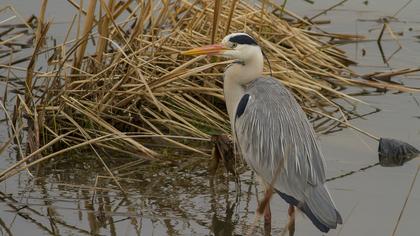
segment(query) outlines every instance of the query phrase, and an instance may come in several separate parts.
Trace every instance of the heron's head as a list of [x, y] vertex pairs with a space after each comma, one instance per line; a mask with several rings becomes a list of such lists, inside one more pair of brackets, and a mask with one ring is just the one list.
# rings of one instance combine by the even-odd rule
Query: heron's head
[[245, 33], [234, 33], [228, 35], [224, 38], [220, 44], [216, 44], [192, 49], [187, 51], [182, 52], [183, 55], [213, 55], [225, 57], [239, 60], [245, 62], [258, 58], [258, 59], [262, 58], [262, 52], [255, 39], [249, 35]]

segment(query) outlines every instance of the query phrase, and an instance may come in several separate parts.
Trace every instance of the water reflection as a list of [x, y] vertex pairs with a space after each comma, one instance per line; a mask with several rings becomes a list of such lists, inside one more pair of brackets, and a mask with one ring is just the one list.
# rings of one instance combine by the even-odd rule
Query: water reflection
[[[236, 208], [240, 197], [240, 193], [236, 191], [236, 197], [232, 202], [229, 197], [229, 192], [225, 192], [223, 197], [224, 199], [224, 203], [218, 201], [218, 197], [215, 186], [215, 177], [211, 177], [209, 180], [210, 184], [210, 188], [209, 188], [211, 195], [210, 203], [211, 209], [213, 213], [211, 224], [211, 228], [212, 233], [216, 236], [229, 236], [234, 235], [234, 225], [238, 223], [238, 219], [234, 219], [235, 213]], [[218, 213], [224, 210], [224, 214]], [[240, 183], [235, 182], [236, 186]], [[235, 189], [241, 189], [239, 187]]]
[[211, 225], [211, 229], [215, 236], [229, 236], [234, 235], [234, 225], [238, 222], [233, 219], [237, 202], [233, 202], [232, 205], [227, 199], [226, 203], [224, 216], [222, 215], [218, 215], [217, 211], [214, 209], [211, 210], [214, 212], [213, 215]]
[[[0, 203], [4, 212], [0, 219], [0, 228], [3, 233], [9, 235], [22, 235], [22, 232], [36, 232], [36, 234], [57, 235], [75, 234], [80, 235], [218, 235], [222, 236], [245, 235], [254, 221], [258, 192], [253, 173], [247, 172], [241, 167], [240, 181], [236, 181], [232, 174], [228, 174], [225, 169], [219, 168], [212, 176], [206, 171], [208, 163], [203, 159], [199, 160], [195, 158], [181, 159], [166, 166], [140, 163], [136, 160], [112, 161], [118, 181], [126, 191], [126, 195], [122, 194], [112, 179], [104, 176], [104, 170], [93, 156], [63, 158], [42, 166], [31, 182], [25, 178], [17, 178], [13, 180], [22, 186], [20, 192], [11, 196], [0, 191]], [[288, 214], [277, 209], [276, 217], [278, 222], [273, 225], [273, 232], [280, 232]], [[257, 235], [271, 235], [270, 229], [264, 229], [261, 221], [256, 230]], [[130, 167], [124, 171], [122, 165]], [[280, 204], [277, 200], [272, 205]]]
[[[253, 219], [256, 206], [254, 179], [253, 175], [247, 172], [241, 176], [241, 186], [231, 174], [227, 174], [221, 167], [211, 178], [205, 170], [207, 163], [202, 160], [198, 163], [179, 165], [171, 165], [158, 170], [152, 165], [135, 167], [139, 169], [128, 176], [123, 172], [119, 172], [123, 177], [117, 176], [120, 183], [127, 192], [126, 198], [110, 178], [100, 178], [96, 184], [94, 176], [103, 175], [103, 170], [94, 158], [81, 158], [76, 164], [72, 165], [68, 161], [75, 163], [73, 158], [64, 159], [51, 164], [44, 165], [31, 182], [26, 182], [24, 178], [14, 180], [30, 186], [17, 194], [13, 196], [0, 193], [0, 198], [3, 209], [7, 209], [8, 214], [3, 214], [0, 219], [0, 227], [5, 234], [12, 235], [20, 235], [22, 231], [39, 234], [56, 235], [70, 234], [85, 235], [207, 235], [243, 235]], [[11, 223], [15, 217], [26, 223], [19, 225]], [[119, 163], [115, 162], [116, 170]]]

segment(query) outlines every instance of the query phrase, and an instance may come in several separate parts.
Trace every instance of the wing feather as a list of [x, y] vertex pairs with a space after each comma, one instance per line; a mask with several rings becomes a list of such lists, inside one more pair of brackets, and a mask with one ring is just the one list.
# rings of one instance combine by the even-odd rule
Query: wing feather
[[294, 197], [302, 202], [305, 198], [306, 189], [325, 183], [325, 170], [323, 158], [312, 127], [308, 121], [305, 114], [290, 92], [279, 82], [272, 78], [258, 78], [248, 85], [245, 91], [245, 95], [249, 96], [246, 106], [242, 112], [241, 116], [236, 118], [234, 122], [234, 130], [237, 143], [243, 157], [253, 170], [264, 179], [267, 183], [271, 183], [278, 166], [282, 166], [280, 172], [273, 182], [276, 189]]
[[271, 78], [258, 78], [248, 85], [245, 92], [247, 102], [241, 109], [241, 115], [236, 117], [234, 123], [234, 133], [241, 153], [246, 161], [257, 174], [268, 184], [272, 183], [276, 191], [288, 202], [295, 205], [303, 211], [317, 228], [323, 232], [327, 232], [331, 228], [336, 228], [338, 223], [342, 223], [342, 219], [335, 206], [325, 184], [325, 170], [324, 161], [312, 127], [301, 108], [292, 95], [280, 82]]

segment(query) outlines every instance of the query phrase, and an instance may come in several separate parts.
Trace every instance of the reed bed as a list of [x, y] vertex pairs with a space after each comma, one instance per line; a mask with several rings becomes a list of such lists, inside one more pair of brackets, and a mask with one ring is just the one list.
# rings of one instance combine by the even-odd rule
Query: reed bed
[[[29, 129], [27, 137], [28, 149], [18, 162], [0, 174], [0, 181], [38, 163], [67, 152], [91, 150], [99, 158], [112, 178], [112, 172], [101, 158], [103, 151], [138, 157], [144, 160], [167, 159], [167, 146], [209, 157], [209, 152], [201, 146], [211, 141], [211, 135], [231, 133], [223, 99], [222, 80], [223, 69], [230, 61], [202, 56], [193, 58], [180, 55], [180, 51], [222, 40], [224, 35], [234, 32], [246, 32], [255, 37], [268, 56], [265, 71], [281, 81], [290, 89], [312, 119], [317, 120], [323, 117], [315, 109], [330, 115], [337, 114], [343, 121], [356, 115], [337, 103], [337, 99], [344, 100], [352, 105], [360, 101], [344, 92], [346, 87], [360, 86], [366, 88], [390, 88], [401, 91], [411, 91], [407, 88], [386, 82], [359, 78], [347, 67], [353, 63], [342, 51], [326, 41], [330, 39], [357, 40], [361, 36], [331, 34], [317, 30], [315, 25], [271, 1], [219, 1], [197, 0], [159, 1], [103, 1], [89, 0], [86, 10], [73, 0], [67, 0], [73, 5], [78, 16], [69, 24], [69, 32], [61, 44], [50, 46], [45, 42], [51, 22], [43, 18], [47, 4], [44, 0], [35, 30], [34, 50], [26, 71], [26, 85], [25, 96], [18, 96], [13, 121], [26, 120]], [[320, 122], [319, 130], [329, 131], [340, 123], [327, 119]], [[43, 71], [35, 71], [38, 58], [46, 55], [49, 59], [47, 68]], [[76, 34], [74, 39], [68, 38], [74, 30]]]

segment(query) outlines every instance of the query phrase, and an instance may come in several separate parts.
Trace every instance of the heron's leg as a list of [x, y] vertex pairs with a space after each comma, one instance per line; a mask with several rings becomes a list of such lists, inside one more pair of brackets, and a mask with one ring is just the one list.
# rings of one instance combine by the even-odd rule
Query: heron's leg
[[264, 235], [269, 236], [271, 235], [271, 218], [270, 201], [272, 194], [272, 189], [270, 188], [268, 189], [266, 189], [264, 198], [262, 202], [260, 204], [259, 208], [263, 210], [263, 212], [260, 212], [264, 214]]
[[264, 212], [264, 224], [268, 226], [268, 225], [271, 226], [271, 216], [270, 203], [269, 201], [265, 207]]
[[263, 200], [260, 202], [258, 212], [262, 215], [263, 213], [264, 217], [264, 229], [265, 235], [271, 235], [271, 217], [270, 202], [273, 191], [272, 187], [267, 185], [265, 185], [265, 192]]
[[295, 232], [295, 209], [293, 205], [289, 205], [288, 213], [289, 217], [288, 224], [287, 223], [287, 228], [289, 232], [289, 236], [293, 236]]

